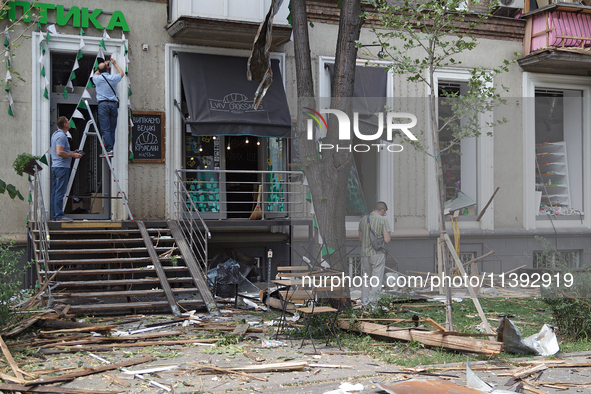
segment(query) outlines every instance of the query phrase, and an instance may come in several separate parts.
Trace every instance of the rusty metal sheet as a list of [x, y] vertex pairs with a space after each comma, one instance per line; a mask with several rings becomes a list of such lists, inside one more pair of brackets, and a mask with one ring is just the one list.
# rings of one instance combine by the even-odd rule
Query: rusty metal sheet
[[482, 394], [481, 391], [456, 384], [452, 382], [440, 379], [410, 379], [389, 384], [377, 384], [381, 389], [391, 394]]

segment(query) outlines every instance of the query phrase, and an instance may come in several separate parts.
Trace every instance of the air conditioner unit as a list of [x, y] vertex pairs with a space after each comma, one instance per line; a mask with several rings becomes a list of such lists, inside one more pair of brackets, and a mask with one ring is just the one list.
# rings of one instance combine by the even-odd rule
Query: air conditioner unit
[[524, 7], [524, 0], [497, 0], [497, 5], [501, 7], [510, 8], [523, 9]]

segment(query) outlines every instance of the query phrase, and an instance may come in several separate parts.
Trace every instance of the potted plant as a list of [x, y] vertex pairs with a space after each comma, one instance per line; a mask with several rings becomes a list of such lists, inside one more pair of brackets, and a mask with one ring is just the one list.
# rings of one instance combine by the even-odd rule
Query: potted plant
[[17, 157], [13, 163], [13, 167], [15, 171], [18, 175], [22, 176], [23, 172], [28, 173], [26, 174], [34, 175], [35, 171], [35, 166], [39, 172], [42, 168], [37, 162], [40, 158], [39, 156], [35, 156], [31, 154], [27, 153], [20, 153]]

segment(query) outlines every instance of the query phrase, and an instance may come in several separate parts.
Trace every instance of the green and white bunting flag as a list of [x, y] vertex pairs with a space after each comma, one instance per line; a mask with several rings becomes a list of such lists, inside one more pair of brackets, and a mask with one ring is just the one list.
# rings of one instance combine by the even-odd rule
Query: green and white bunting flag
[[80, 109], [86, 110], [88, 109], [83, 100], [79, 100], [81, 101], [79, 102], [77, 108]]
[[85, 118], [81, 112], [77, 109], [76, 109], [73, 114], [72, 117], [73, 118], [85, 119]]
[[[100, 47], [106, 51], [106, 47], [104, 41], [104, 39], [102, 39], [99, 45]], [[104, 56], [103, 57], [104, 59]]]
[[[85, 89], [82, 95], [82, 99], [90, 99], [92, 98], [89, 92]], [[89, 81], [90, 83], [90, 80]]]
[[103, 39], [109, 39], [111, 38], [108, 34], [105, 28], [103, 31]]
[[52, 34], [57, 35], [57, 31], [55, 25], [56, 24], [53, 24], [47, 27], [48, 32], [50, 32]]
[[80, 37], [79, 50], [81, 50], [85, 45], [85, 43], [82, 37]]
[[[97, 55], [97, 59], [100, 58], [104, 60], [105, 58], [105, 57], [102, 47], [99, 47], [99, 50]], [[97, 64], [97, 69], [98, 67], [98, 62]]]
[[65, 100], [66, 98], [67, 100], [68, 95], [67, 90], [65, 87], [62, 93], [62, 94]]
[[74, 121], [72, 117], [69, 122], [71, 128], [77, 129], [76, 128], [76, 126]]

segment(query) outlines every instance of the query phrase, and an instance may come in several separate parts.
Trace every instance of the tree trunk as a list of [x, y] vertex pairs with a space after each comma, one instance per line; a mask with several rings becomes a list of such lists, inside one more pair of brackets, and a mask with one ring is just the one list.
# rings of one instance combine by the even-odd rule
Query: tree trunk
[[[344, 260], [346, 239], [345, 223], [347, 186], [352, 162], [352, 154], [347, 151], [328, 150], [319, 155], [316, 141], [307, 139], [306, 119], [298, 113], [297, 137], [301, 160], [310, 188], [318, 226], [324, 245], [339, 252], [327, 258], [332, 266], [336, 263], [343, 263], [333, 267], [344, 269], [346, 264]], [[355, 43], [358, 39], [363, 21], [360, 17], [361, 12], [360, 0], [347, 0], [342, 3], [335, 63], [334, 79], [332, 83], [332, 97], [331, 108], [348, 112], [347, 105], [351, 101], [344, 98], [352, 97], [353, 92], [357, 49]], [[292, 0], [292, 10], [297, 88], [299, 99], [298, 108], [307, 106], [315, 109], [314, 91], [310, 55], [307, 17], [304, 0]], [[334, 116], [329, 116], [328, 136], [322, 141], [336, 146], [338, 142], [338, 126]]]

